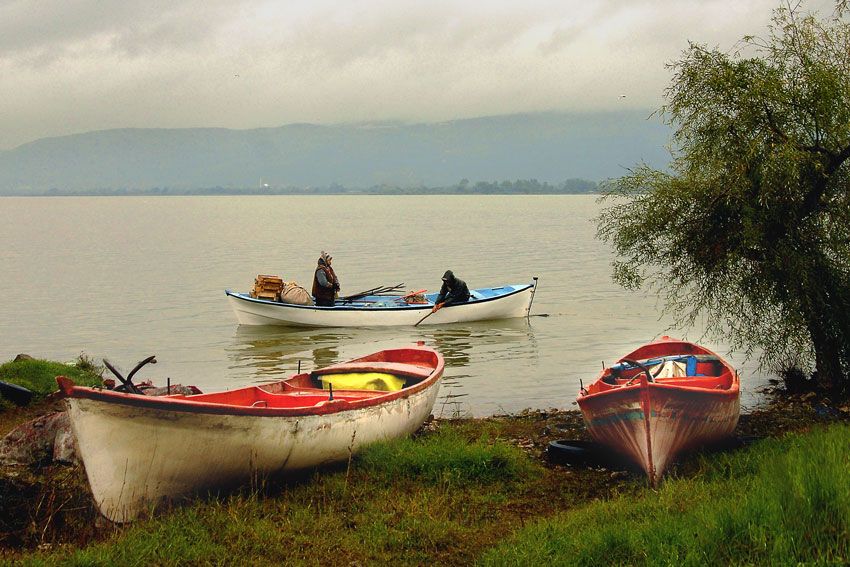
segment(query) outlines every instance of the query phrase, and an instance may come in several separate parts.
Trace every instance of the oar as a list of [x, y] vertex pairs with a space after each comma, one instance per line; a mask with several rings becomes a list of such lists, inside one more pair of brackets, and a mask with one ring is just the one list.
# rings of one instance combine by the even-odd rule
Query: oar
[[421, 290], [410, 292], [402, 296], [397, 297], [396, 300], [399, 300], [404, 301], [416, 295], [423, 294], [428, 291], [426, 290], [428, 289], [421, 289]]
[[404, 287], [404, 282], [393, 286], [380, 286], [350, 295], [339, 298], [337, 301], [348, 302], [371, 295], [375, 295], [392, 291], [397, 291]]
[[383, 288], [373, 293], [376, 295], [393, 294], [402, 291], [404, 287], [403, 283], [392, 286], [388, 286]]
[[377, 290], [381, 289], [382, 285], [377, 287], [373, 288], [347, 296], [339, 298], [340, 301], [350, 301], [350, 300], [366, 296], [372, 293]]
[[437, 311], [431, 310], [423, 317], [416, 323], [415, 323], [414, 327], [417, 326], [428, 317], [432, 314], [436, 312]]

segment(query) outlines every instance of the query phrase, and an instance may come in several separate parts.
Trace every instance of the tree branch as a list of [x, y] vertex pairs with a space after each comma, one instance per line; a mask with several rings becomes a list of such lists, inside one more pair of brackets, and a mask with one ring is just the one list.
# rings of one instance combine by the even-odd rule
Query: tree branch
[[[774, 133], [781, 141], [786, 142], [792, 141], [791, 140], [788, 135], [783, 132], [776, 124], [771, 110], [766, 103], [762, 103], [766, 117], [766, 123], [770, 131]], [[829, 157], [831, 161], [836, 157], [836, 154], [823, 147], [818, 143], [811, 145], [802, 144], [798, 142], [794, 142], [794, 145], [800, 149], [812, 153], [824, 155]]]
[[835, 154], [830, 153], [831, 158], [829, 163], [827, 167], [827, 175], [831, 175], [846, 161], [850, 158], [850, 145], [843, 148], [839, 153]]

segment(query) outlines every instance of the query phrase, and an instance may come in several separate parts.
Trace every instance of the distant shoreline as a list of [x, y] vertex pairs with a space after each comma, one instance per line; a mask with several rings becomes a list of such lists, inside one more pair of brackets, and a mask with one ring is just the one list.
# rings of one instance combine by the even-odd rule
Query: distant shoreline
[[387, 185], [377, 185], [369, 187], [347, 187], [337, 184], [321, 187], [229, 187], [177, 188], [168, 187], [134, 188], [70, 189], [53, 188], [48, 190], [32, 191], [0, 192], [1, 196], [157, 196], [268, 195], [479, 195], [598, 195], [601, 191], [598, 182], [582, 179], [569, 179], [557, 184], [533, 180], [523, 180], [492, 182], [480, 181], [473, 184], [464, 179], [456, 185], [431, 187], [425, 186], [402, 187]]
[[438, 191], [418, 191], [390, 192], [356, 191], [337, 192], [317, 191], [240, 191], [233, 190], [225, 191], [202, 191], [170, 191], [166, 192], [148, 191], [125, 191], [81, 192], [77, 191], [61, 192], [51, 192], [30, 194], [0, 193], [0, 197], [33, 197], [37, 198], [62, 197], [71, 197], [148, 196], [293, 196], [448, 196], [455, 195], [478, 196], [557, 195], [577, 195], [600, 196], [602, 192], [483, 192], [479, 193]]

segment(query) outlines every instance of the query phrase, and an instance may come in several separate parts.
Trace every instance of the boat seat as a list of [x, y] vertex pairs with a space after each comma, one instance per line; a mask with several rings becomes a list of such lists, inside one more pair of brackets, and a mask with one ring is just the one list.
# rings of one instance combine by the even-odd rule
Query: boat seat
[[716, 377], [699, 376], [701, 377], [687, 377], [663, 378], [657, 383], [671, 385], [679, 385], [694, 388], [717, 389], [728, 389], [730, 385], [727, 381], [718, 383], [719, 378], [715, 376]]
[[433, 371], [433, 367], [417, 366], [405, 363], [400, 363], [373, 361], [371, 362], [353, 362], [330, 366], [313, 372], [314, 376], [320, 376], [326, 374], [336, 374], [350, 372], [374, 372], [391, 374], [401, 376], [405, 376], [423, 379], [429, 377]]

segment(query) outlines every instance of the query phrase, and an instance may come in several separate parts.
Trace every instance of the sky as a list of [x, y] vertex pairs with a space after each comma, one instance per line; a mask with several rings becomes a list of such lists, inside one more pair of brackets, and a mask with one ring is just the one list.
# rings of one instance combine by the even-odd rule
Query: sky
[[[421, 0], [272, 0], [163, 0], [131, 1], [75, 0], [0, 0], [0, 151], [38, 139], [109, 128], [140, 127], [171, 128], [194, 127], [258, 128], [303, 122], [323, 124], [382, 121], [435, 122], [472, 117], [544, 111], [575, 112], [658, 108], [671, 75], [665, 64], [676, 60], [690, 41], [731, 51], [745, 34], [763, 35], [778, 0]], [[832, 1], [812, 0], [804, 6], [830, 14]]]

